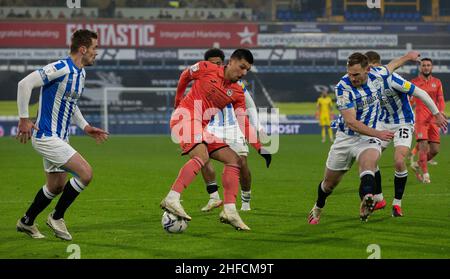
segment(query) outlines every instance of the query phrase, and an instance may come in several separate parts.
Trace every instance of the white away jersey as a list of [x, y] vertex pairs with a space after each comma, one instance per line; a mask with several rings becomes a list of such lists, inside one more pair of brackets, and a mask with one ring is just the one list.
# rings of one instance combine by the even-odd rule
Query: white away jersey
[[38, 114], [36, 125], [40, 129], [34, 131], [33, 136], [40, 138], [44, 135], [47, 136], [56, 136], [67, 141], [70, 122], [78, 101], [82, 94], [84, 89], [84, 83], [86, 74], [84, 69], [78, 69], [74, 64], [70, 57], [50, 64], [38, 70], [44, 84], [41, 89]]
[[[394, 73], [384, 82], [384, 93], [382, 94], [381, 105], [381, 112], [379, 117], [379, 121], [389, 124], [414, 124], [414, 114], [409, 101], [408, 96], [409, 94], [411, 96], [415, 89], [415, 85], [406, 80], [398, 74]], [[378, 72], [380, 68], [375, 66], [374, 70]]]
[[[354, 108], [356, 112], [356, 120], [363, 122], [367, 127], [376, 128], [377, 121], [380, 111], [380, 101], [382, 93], [384, 89], [383, 85], [390, 75], [389, 71], [384, 67], [380, 67], [379, 71], [371, 70], [368, 75], [368, 79], [366, 83], [360, 87], [355, 87], [352, 85], [348, 75], [343, 76], [335, 88], [336, 100], [337, 108], [340, 110]], [[346, 124], [341, 114], [339, 115], [337, 125], [338, 130], [343, 132], [348, 135], [357, 135], [357, 133], [350, 129]]]

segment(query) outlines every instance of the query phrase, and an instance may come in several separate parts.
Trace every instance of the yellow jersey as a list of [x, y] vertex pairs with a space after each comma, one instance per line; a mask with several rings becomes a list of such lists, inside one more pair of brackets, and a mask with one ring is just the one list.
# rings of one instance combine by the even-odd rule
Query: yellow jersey
[[322, 116], [329, 115], [330, 113], [330, 109], [333, 104], [332, 99], [328, 96], [326, 97], [319, 97], [317, 100], [317, 104], [319, 108], [319, 115]]

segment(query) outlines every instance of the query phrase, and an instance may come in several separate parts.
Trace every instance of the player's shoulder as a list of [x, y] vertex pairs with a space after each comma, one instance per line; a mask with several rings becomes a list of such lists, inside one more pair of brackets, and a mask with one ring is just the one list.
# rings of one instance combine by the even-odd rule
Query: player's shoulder
[[414, 77], [412, 80], [411, 78], [411, 82], [416, 83], [420, 82], [421, 80], [422, 79], [418, 76]]
[[338, 83], [336, 84], [335, 89], [344, 90], [352, 90], [352, 85], [349, 77], [347, 73], [346, 75], [342, 76]]
[[434, 82], [439, 83], [437, 84], [441, 84], [441, 80], [439, 78], [432, 76]]
[[371, 75], [374, 76], [384, 76], [389, 75], [389, 73], [388, 69], [384, 66], [379, 66], [375, 67], [370, 67], [369, 76]]
[[48, 64], [41, 68], [37, 70], [41, 77], [44, 81], [48, 80], [52, 80], [59, 77], [63, 76], [71, 72], [70, 67], [66, 59], [62, 59]]
[[42, 69], [46, 70], [58, 71], [65, 71], [70, 72], [69, 65], [69, 64], [66, 59], [62, 59], [55, 61], [48, 64], [43, 67]]

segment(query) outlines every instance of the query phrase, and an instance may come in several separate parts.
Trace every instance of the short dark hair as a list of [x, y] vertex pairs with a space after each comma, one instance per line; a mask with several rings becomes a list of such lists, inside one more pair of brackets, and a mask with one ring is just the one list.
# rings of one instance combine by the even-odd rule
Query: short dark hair
[[362, 68], [366, 68], [368, 65], [368, 57], [365, 55], [361, 53], [357, 52], [355, 52], [348, 57], [347, 66], [353, 66], [359, 64], [360, 64]]
[[381, 63], [381, 59], [380, 55], [377, 52], [373, 51], [369, 51], [364, 54], [366, 56], [367, 56], [369, 64], [372, 64]]
[[425, 57], [426, 58], [422, 58], [421, 61], [421, 62], [426, 61], [428, 61], [432, 63], [433, 65], [433, 62], [431, 58]]
[[223, 62], [225, 59], [225, 55], [223, 51], [221, 49], [217, 48], [212, 48], [208, 50], [207, 50], [204, 55], [204, 59], [206, 62], [209, 58], [216, 57], [220, 57]]
[[81, 29], [74, 32], [71, 38], [71, 42], [70, 51], [71, 53], [75, 53], [78, 51], [79, 47], [84, 46], [88, 49], [90, 47], [92, 43], [92, 39], [97, 39], [98, 37], [97, 33], [86, 29]]
[[246, 49], [236, 49], [232, 54], [230, 58], [233, 59], [233, 58], [236, 59], [240, 60], [241, 59], [245, 59], [249, 64], [253, 64], [254, 59], [252, 54], [250, 50]]

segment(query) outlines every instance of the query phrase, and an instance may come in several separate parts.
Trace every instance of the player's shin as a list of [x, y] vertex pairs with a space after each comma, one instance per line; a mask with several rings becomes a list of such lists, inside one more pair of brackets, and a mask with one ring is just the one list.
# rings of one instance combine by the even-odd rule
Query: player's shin
[[207, 183], [206, 188], [207, 191], [210, 196], [210, 199], [220, 199], [220, 197], [218, 193], [218, 186], [216, 181], [211, 182]]
[[224, 168], [222, 176], [222, 181], [224, 189], [224, 204], [235, 204], [237, 195], [239, 188], [239, 179], [240, 169], [238, 165], [232, 165], [226, 164]]
[[321, 181], [318, 186], [318, 195], [317, 199], [316, 204], [317, 207], [322, 208], [325, 206], [326, 198], [333, 192], [326, 192], [324, 189], [323, 185], [323, 181]]
[[382, 187], [381, 174], [379, 169], [378, 166], [375, 172], [375, 185], [373, 195], [374, 193], [374, 200], [377, 202], [381, 202], [384, 198], [382, 192]]
[[418, 164], [422, 171], [422, 173], [428, 173], [428, 169], [427, 165], [428, 159], [428, 152], [425, 150], [419, 149], [419, 157]]
[[395, 188], [395, 200], [397, 200], [397, 205], [401, 206], [401, 200], [403, 196], [407, 180], [408, 172], [406, 169], [405, 171], [401, 172], [395, 172], [394, 184]]
[[360, 173], [360, 185], [359, 194], [362, 201], [363, 197], [369, 194], [373, 194], [376, 182], [375, 179], [375, 174], [373, 171], [367, 170]]
[[73, 176], [66, 184], [63, 192], [56, 206], [55, 207], [55, 211], [53, 214], [53, 218], [54, 220], [58, 220], [65, 217], [64, 216], [65, 212], [68, 208], [78, 196], [85, 188], [86, 186], [82, 184], [80, 180], [74, 177]]
[[35, 218], [50, 204], [52, 200], [56, 195], [50, 192], [46, 185], [44, 185], [37, 193], [33, 202], [28, 209], [25, 214], [21, 219], [22, 223], [29, 226], [33, 225]]
[[194, 179], [203, 166], [204, 164], [202, 160], [199, 157], [195, 156], [187, 162], [184, 165], [180, 170], [177, 178], [172, 186], [171, 190], [179, 193], [183, 193], [182, 192]]

